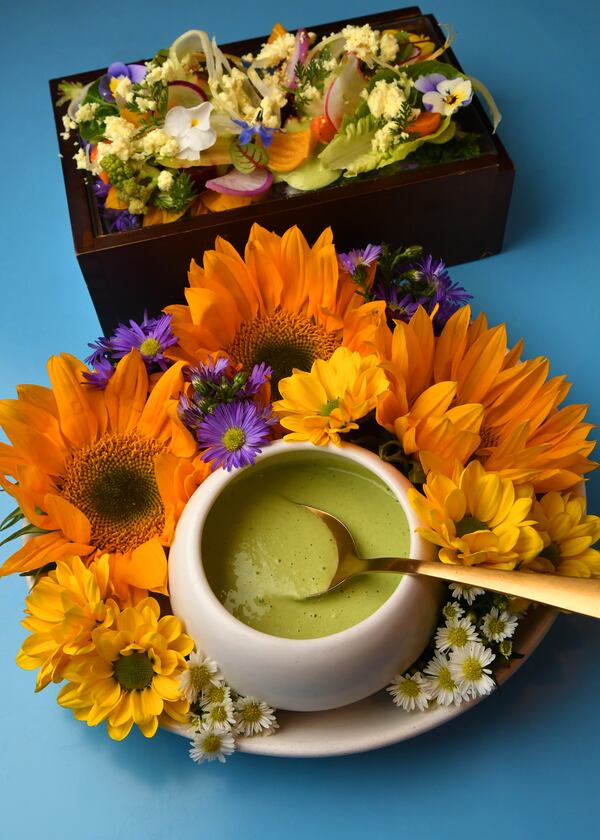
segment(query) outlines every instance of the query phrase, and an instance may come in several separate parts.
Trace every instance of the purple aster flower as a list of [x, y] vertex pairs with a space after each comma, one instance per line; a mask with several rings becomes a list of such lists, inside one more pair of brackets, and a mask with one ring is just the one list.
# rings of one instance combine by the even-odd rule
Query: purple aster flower
[[338, 254], [338, 263], [341, 268], [345, 270], [352, 276], [360, 266], [369, 267], [373, 262], [379, 258], [382, 250], [381, 246], [369, 244], [363, 249], [354, 249], [346, 253], [342, 253]]
[[230, 470], [252, 464], [264, 445], [268, 444], [270, 426], [276, 422], [269, 409], [258, 407], [252, 402], [241, 401], [233, 403], [217, 405], [211, 413], [207, 414], [198, 428], [198, 438], [200, 445], [206, 448], [201, 457], [204, 462], [213, 462], [213, 469], [220, 467]]
[[103, 206], [111, 187], [110, 183], [104, 183], [101, 178], [97, 178], [93, 186], [93, 190], [99, 205]]
[[179, 417], [183, 423], [193, 434], [197, 436], [198, 429], [204, 419], [205, 414], [194, 402], [189, 400], [185, 393], [181, 393], [178, 402], [178, 407], [177, 412]]
[[126, 65], [120, 62], [115, 62], [109, 66], [105, 75], [100, 80], [98, 89], [101, 96], [108, 102], [115, 102], [111, 87], [111, 79], [121, 77], [125, 77], [138, 84], [145, 78], [147, 68], [143, 65], [134, 64]]
[[254, 135], [259, 136], [265, 149], [272, 143], [273, 135], [278, 129], [265, 127], [261, 122], [250, 124], [243, 120], [233, 118], [233, 122], [242, 128], [239, 138], [240, 145], [245, 145], [251, 142]]
[[93, 352], [84, 360], [87, 365], [94, 368], [100, 360], [105, 360], [110, 354], [111, 350], [110, 343], [110, 339], [104, 336], [100, 336], [95, 342], [88, 343], [88, 346]]
[[254, 365], [252, 370], [243, 388], [243, 392], [244, 396], [251, 396], [257, 393], [260, 389], [270, 378], [272, 374], [272, 368], [263, 362], [258, 365]]
[[[126, 210], [118, 211], [114, 211], [110, 210], [105, 210], [105, 217], [108, 222], [109, 231], [118, 231], [120, 232], [134, 229], [138, 229], [141, 225], [142, 216], [137, 214], [131, 214]], [[109, 222], [109, 213], [114, 214]]]
[[204, 383], [210, 383], [217, 386], [221, 385], [224, 375], [229, 383], [229, 379], [225, 374], [230, 364], [229, 358], [225, 357], [221, 357], [216, 359], [210, 358], [208, 362], [199, 364], [197, 367], [187, 367], [184, 371], [184, 378], [189, 381], [196, 390], [201, 390]]
[[113, 374], [115, 369], [110, 360], [105, 357], [98, 357], [93, 364], [94, 370], [91, 372], [84, 372], [83, 374], [86, 384], [91, 387], [97, 389], [104, 389], [108, 383]]
[[173, 334], [171, 328], [171, 316], [166, 314], [161, 315], [158, 319], [149, 318], [146, 311], [143, 321], [139, 324], [131, 319], [128, 326], [122, 324], [118, 326], [110, 340], [111, 354], [117, 359], [122, 358], [135, 348], [139, 351], [149, 371], [155, 365], [162, 371], [166, 370], [172, 362], [163, 355], [165, 350], [177, 343], [177, 339]]

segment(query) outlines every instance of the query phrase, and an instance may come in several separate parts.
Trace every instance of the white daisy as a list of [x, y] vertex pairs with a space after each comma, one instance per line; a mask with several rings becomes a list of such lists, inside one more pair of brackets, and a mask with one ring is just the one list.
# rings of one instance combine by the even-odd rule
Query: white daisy
[[425, 682], [421, 673], [417, 672], [411, 676], [407, 674], [404, 676], [397, 674], [387, 689], [396, 705], [402, 708], [406, 711], [411, 712], [415, 710], [424, 711], [428, 706], [430, 698], [425, 686]]
[[211, 761], [216, 759], [224, 763], [227, 756], [231, 755], [235, 749], [234, 739], [231, 732], [218, 733], [209, 728], [203, 728], [194, 735], [193, 739], [190, 743], [192, 747], [189, 752], [190, 757], [197, 763], [202, 763], [206, 760]]
[[451, 673], [448, 658], [437, 650], [433, 658], [423, 670], [425, 677], [425, 690], [429, 695], [431, 700], [436, 700], [438, 704], [443, 706], [458, 705], [469, 696], [458, 686]]
[[470, 606], [477, 596], [484, 595], [486, 591], [480, 588], [457, 583], [450, 583], [450, 589], [454, 597], [458, 599], [461, 598]]
[[219, 681], [207, 687], [202, 693], [200, 700], [200, 704], [204, 709], [208, 709], [215, 705], [225, 705], [229, 707], [233, 710], [233, 702], [231, 696], [231, 690], [227, 684], [222, 681]]
[[186, 670], [182, 672], [179, 678], [179, 682], [180, 694], [191, 703], [196, 702], [200, 694], [210, 686], [219, 684], [220, 678], [218, 667], [214, 661], [205, 656], [201, 650], [192, 654], [189, 658]]
[[450, 601], [445, 604], [442, 610], [443, 615], [447, 620], [460, 619], [464, 614], [464, 610], [461, 606], [458, 601]]
[[477, 642], [470, 642], [466, 647], [451, 652], [449, 659], [449, 666], [451, 675], [461, 691], [471, 697], [488, 695], [495, 688], [495, 683], [491, 676], [491, 669], [487, 667], [496, 657], [490, 649]]
[[436, 648], [443, 652], [453, 649], [458, 649], [463, 647], [470, 642], [480, 641], [476, 628], [467, 618], [448, 620], [445, 626], [438, 628], [435, 638], [435, 644]]
[[489, 641], [500, 642], [513, 636], [518, 624], [518, 618], [506, 611], [500, 612], [497, 607], [493, 607], [488, 614], [484, 616], [482, 624], [482, 631]]
[[235, 722], [235, 718], [234, 713], [233, 706], [230, 701], [228, 704], [211, 704], [207, 709], [203, 717], [203, 724], [217, 733], [223, 733], [231, 730]]
[[269, 706], [265, 703], [253, 697], [247, 696], [238, 698], [235, 704], [236, 714], [235, 732], [246, 737], [271, 734], [278, 728], [278, 724], [274, 715], [274, 709]]

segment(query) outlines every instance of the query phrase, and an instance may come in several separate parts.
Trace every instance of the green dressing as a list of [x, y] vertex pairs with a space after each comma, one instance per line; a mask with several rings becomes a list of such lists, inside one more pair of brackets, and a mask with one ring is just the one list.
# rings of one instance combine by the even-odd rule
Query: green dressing
[[309, 504], [339, 517], [352, 533], [360, 557], [405, 556], [409, 553], [410, 536], [407, 520], [400, 504], [382, 481], [358, 464], [335, 455], [290, 452], [243, 471], [226, 486], [209, 512], [203, 531], [202, 554], [205, 571], [212, 590], [230, 613], [251, 627], [274, 636], [303, 639], [322, 637], [351, 627], [369, 616], [386, 601], [398, 585], [400, 576], [396, 574], [366, 573], [356, 577], [335, 591], [311, 600], [303, 600], [307, 595], [327, 589], [337, 568], [337, 551], [335, 541], [326, 525], [300, 504]]

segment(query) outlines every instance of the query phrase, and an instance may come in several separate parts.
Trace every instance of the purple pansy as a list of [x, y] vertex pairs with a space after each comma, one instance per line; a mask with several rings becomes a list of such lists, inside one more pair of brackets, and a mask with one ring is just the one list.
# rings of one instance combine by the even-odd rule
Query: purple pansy
[[105, 75], [100, 80], [98, 89], [101, 96], [108, 102], [115, 102], [110, 85], [113, 78], [125, 77], [131, 80], [132, 83], [141, 83], [145, 77], [146, 73], [146, 69], [145, 65], [134, 64], [126, 65], [120, 62], [114, 62], [109, 66]]
[[338, 263], [341, 268], [345, 270], [352, 276], [360, 266], [369, 267], [374, 261], [378, 259], [381, 253], [382, 249], [380, 245], [369, 244], [363, 249], [354, 249], [346, 253], [342, 253], [338, 254]]
[[163, 314], [158, 319], [148, 318], [147, 312], [145, 312], [143, 321], [139, 324], [131, 319], [128, 326], [122, 324], [118, 326], [110, 340], [111, 352], [114, 358], [121, 359], [133, 349], [137, 349], [149, 369], [155, 365], [162, 371], [166, 370], [172, 362], [163, 355], [166, 349], [176, 344], [178, 340], [171, 330], [171, 315]]
[[269, 128], [260, 123], [250, 124], [242, 119], [233, 119], [233, 122], [242, 128], [239, 138], [240, 145], [245, 145], [251, 142], [254, 135], [259, 136], [265, 149], [272, 143], [273, 135], [279, 129]]
[[212, 462], [213, 470], [222, 467], [228, 471], [254, 463], [256, 456], [262, 451], [261, 447], [269, 442], [270, 428], [276, 421], [268, 408], [258, 407], [253, 402], [240, 401], [233, 403], [217, 405], [211, 413], [207, 414], [198, 428], [198, 439], [201, 447], [206, 448], [200, 458], [206, 462]]
[[419, 92], [424, 93], [437, 91], [437, 85], [441, 82], [446, 81], [446, 77], [439, 73], [435, 73], [427, 75], [421, 76], [414, 81], [414, 86]]

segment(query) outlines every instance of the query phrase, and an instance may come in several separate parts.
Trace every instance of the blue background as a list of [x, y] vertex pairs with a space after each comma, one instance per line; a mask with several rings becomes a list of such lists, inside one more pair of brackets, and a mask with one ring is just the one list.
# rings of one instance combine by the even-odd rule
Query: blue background
[[[194, 837], [219, 838], [384, 837], [457, 837], [596, 836], [599, 736], [598, 722], [600, 622], [562, 615], [534, 657], [503, 689], [463, 717], [418, 739], [370, 754], [334, 759], [296, 761], [236, 755], [223, 765], [196, 766], [187, 758], [185, 742], [163, 732], [150, 742], [135, 734], [120, 744], [111, 742], [103, 729], [88, 729], [54, 704], [54, 689], [33, 696], [34, 677], [13, 664], [24, 633], [19, 626], [25, 587], [20, 578], [0, 581], [0, 820], [5, 838]], [[589, 402], [591, 421], [600, 419], [598, 347], [599, 282], [598, 259], [599, 118], [597, 61], [600, 3], [436, 0], [421, 7], [454, 26], [458, 34], [455, 49], [465, 69], [490, 86], [504, 115], [500, 133], [518, 169], [504, 252], [487, 260], [454, 268], [451, 274], [476, 296], [475, 306], [486, 310], [492, 323], [508, 320], [512, 341], [524, 335], [527, 356], [550, 355], [553, 373], [565, 373], [573, 383], [570, 401]], [[45, 382], [44, 360], [63, 349], [81, 357], [100, 330], [74, 255], [46, 80], [151, 54], [188, 28], [205, 28], [224, 41], [266, 33], [275, 19], [291, 28], [394, 7], [401, 2], [309, 0], [297, 5], [266, 2], [167, 3], [150, 0], [140, 3], [2, 2], [2, 130], [0, 134], [0, 280], [0, 396], [11, 397], [18, 382]], [[600, 476], [593, 474], [588, 489], [591, 511], [600, 512]]]

